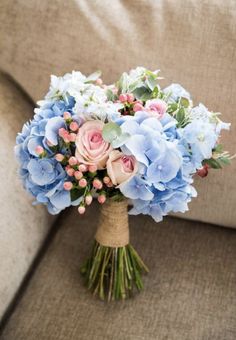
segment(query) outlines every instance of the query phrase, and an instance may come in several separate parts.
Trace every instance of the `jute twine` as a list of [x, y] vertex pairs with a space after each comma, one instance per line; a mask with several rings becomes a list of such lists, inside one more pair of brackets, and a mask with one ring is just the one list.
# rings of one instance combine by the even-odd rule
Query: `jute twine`
[[100, 219], [99, 217], [98, 228], [95, 237], [96, 241], [104, 246], [112, 247], [116, 248], [117, 247], [121, 247], [126, 246], [129, 242], [129, 237], [128, 214], [127, 209], [128, 205], [128, 201], [124, 200], [120, 202], [115, 202], [109, 199], [106, 203], [101, 206]]

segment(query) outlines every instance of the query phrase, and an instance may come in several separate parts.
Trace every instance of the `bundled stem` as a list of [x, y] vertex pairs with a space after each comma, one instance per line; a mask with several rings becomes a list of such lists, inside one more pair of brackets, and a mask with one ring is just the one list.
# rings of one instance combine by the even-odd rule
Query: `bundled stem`
[[116, 247], [116, 248], [104, 246], [95, 241], [90, 258], [87, 261], [81, 269], [82, 274], [85, 276], [87, 288], [92, 291], [94, 295], [98, 295], [102, 300], [107, 299], [108, 301], [128, 298], [132, 296], [134, 290], [141, 291], [143, 288], [142, 273], [148, 272], [148, 269], [139, 256], [133, 247], [129, 244], [123, 247]]
[[148, 269], [132, 246], [129, 243], [129, 236], [128, 215], [127, 208], [128, 204], [127, 199], [119, 202], [110, 200], [102, 206], [97, 230], [91, 255], [81, 270], [85, 276], [87, 288], [103, 300], [108, 298], [108, 301], [129, 298], [135, 289], [139, 291], [143, 289], [143, 284], [141, 276], [143, 272], [148, 272]]

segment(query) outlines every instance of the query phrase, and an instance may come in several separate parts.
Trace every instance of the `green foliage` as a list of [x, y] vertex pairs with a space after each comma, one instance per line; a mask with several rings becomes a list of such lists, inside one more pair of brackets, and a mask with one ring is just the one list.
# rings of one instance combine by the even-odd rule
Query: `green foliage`
[[125, 142], [130, 136], [128, 133], [122, 133], [120, 126], [115, 123], [111, 122], [110, 122], [106, 124], [105, 125], [102, 132], [103, 139], [108, 142], [115, 148], [117, 148], [124, 144]]
[[113, 102], [118, 98], [117, 95], [115, 95], [111, 89], [108, 89], [106, 92], [107, 97], [108, 101], [113, 101]]
[[82, 196], [83, 196], [85, 189], [83, 189], [73, 188], [70, 192], [71, 197], [71, 201], [75, 201]]

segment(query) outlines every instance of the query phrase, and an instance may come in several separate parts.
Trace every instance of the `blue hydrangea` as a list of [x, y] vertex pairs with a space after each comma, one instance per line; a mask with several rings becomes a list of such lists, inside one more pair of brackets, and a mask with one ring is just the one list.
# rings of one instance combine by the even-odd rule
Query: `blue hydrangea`
[[119, 185], [121, 192], [133, 201], [133, 208], [130, 213], [135, 214], [141, 213], [150, 215], [158, 222], [171, 211], [178, 211], [185, 212], [188, 208], [188, 204], [196, 192], [191, 185], [192, 181], [192, 176], [195, 170], [192, 164], [191, 154], [187, 152], [188, 145], [184, 143], [182, 131], [176, 127], [176, 121], [166, 113], [160, 121], [155, 118], [150, 118], [146, 112], [138, 112], [132, 117], [127, 117], [117, 120], [123, 132], [128, 133], [132, 136], [121, 146], [122, 151], [126, 154], [134, 155], [139, 163], [139, 172], [129, 181]]
[[[21, 133], [19, 133], [16, 139], [15, 153], [20, 165], [20, 175], [25, 188], [30, 194], [34, 196], [36, 200], [33, 204], [41, 203], [46, 205], [51, 214], [56, 214], [65, 208], [71, 205], [70, 193], [64, 189], [63, 184], [68, 177], [65, 171], [60, 164], [53, 158], [54, 154], [52, 150], [48, 145], [47, 141], [49, 141], [56, 146], [57, 142], [57, 137], [56, 132], [60, 127], [64, 127], [65, 123], [62, 117], [64, 112], [67, 111], [72, 112], [72, 108], [74, 104], [73, 98], [70, 98], [66, 104], [63, 100], [47, 100], [41, 103], [41, 107], [36, 109], [34, 117], [32, 121], [24, 125]], [[47, 158], [40, 159], [35, 150], [38, 145], [42, 146], [47, 153]]]

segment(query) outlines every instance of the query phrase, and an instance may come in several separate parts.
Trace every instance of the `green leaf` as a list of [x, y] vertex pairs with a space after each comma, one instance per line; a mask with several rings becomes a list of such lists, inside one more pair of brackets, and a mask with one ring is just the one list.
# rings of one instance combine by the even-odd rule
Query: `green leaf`
[[130, 134], [126, 133], [122, 133], [121, 135], [116, 137], [111, 143], [113, 147], [114, 148], [118, 148], [124, 144], [128, 139], [130, 136]]
[[177, 113], [175, 117], [177, 121], [181, 124], [183, 121], [184, 123], [185, 115], [185, 110], [182, 108], [180, 108]]
[[175, 112], [177, 110], [178, 106], [178, 104], [176, 103], [173, 103], [169, 104], [168, 108], [168, 112], [171, 113]]
[[134, 91], [133, 92], [134, 96], [138, 99], [142, 101], [144, 101], [148, 100], [152, 98], [152, 92], [145, 87], [143, 86], [139, 88], [138, 88]]
[[114, 101], [116, 96], [115, 95], [111, 89], [108, 89], [106, 92], [107, 97], [108, 101]]
[[84, 189], [80, 189], [74, 188], [70, 191], [71, 199], [71, 201], [75, 201], [76, 200], [82, 196], [83, 196], [84, 192]]
[[211, 158], [210, 159], [204, 160], [204, 164], [208, 164], [211, 168], [216, 169], [221, 169], [222, 167], [220, 163], [217, 159]]
[[181, 97], [180, 99], [180, 103], [184, 108], [188, 108], [190, 104], [189, 100], [187, 98]]
[[227, 157], [220, 157], [219, 160], [223, 165], [229, 165], [231, 163], [229, 158]]
[[99, 77], [101, 77], [102, 72], [99, 70], [97, 70], [97, 71], [89, 75], [86, 79], [85, 83], [88, 83], [96, 81]]
[[121, 135], [122, 131], [120, 127], [120, 126], [115, 123], [111, 122], [108, 123], [104, 125], [106, 126], [103, 127], [102, 136], [104, 140], [111, 143], [111, 142], [119, 136]]
[[148, 87], [151, 91], [153, 91], [157, 85], [157, 81], [155, 77], [151, 75], [146, 79], [146, 83]]
[[117, 148], [124, 144], [125, 142], [130, 136], [128, 133], [122, 133], [120, 126], [115, 123], [111, 122], [110, 122], [106, 124], [105, 125], [102, 132], [103, 139], [108, 142], [115, 148]]
[[218, 144], [214, 149], [214, 152], [219, 153], [221, 153], [223, 150], [223, 145], [222, 144]]
[[131, 93], [136, 90], [136, 89], [144, 86], [144, 84], [141, 80], [137, 80], [135, 81], [129, 85], [129, 89], [128, 89], [129, 91], [127, 92], [131, 92]]
[[120, 91], [120, 92], [124, 92], [124, 93], [128, 91], [128, 74], [125, 72], [124, 72], [121, 77], [117, 83], [117, 86]]

